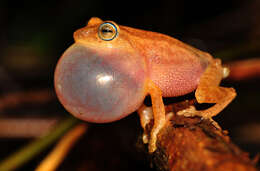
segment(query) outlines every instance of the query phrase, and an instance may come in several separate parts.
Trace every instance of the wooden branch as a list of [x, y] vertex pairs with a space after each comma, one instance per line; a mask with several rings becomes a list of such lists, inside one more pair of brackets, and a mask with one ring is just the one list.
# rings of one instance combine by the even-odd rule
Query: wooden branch
[[[151, 160], [152, 164], [156, 166], [158, 170], [183, 171], [189, 170], [200, 171], [204, 170], [217, 171], [256, 171], [255, 164], [257, 160], [251, 161], [248, 156], [248, 153], [244, 152], [231, 142], [227, 134], [227, 131], [223, 131], [215, 128], [211, 121], [207, 120], [201, 120], [199, 117], [189, 118], [182, 116], [173, 115], [173, 116], [165, 127], [160, 133], [158, 137], [157, 146], [158, 149], [152, 154], [147, 154]], [[167, 107], [167, 112], [172, 111], [175, 113], [180, 109], [188, 107], [191, 103], [187, 101], [179, 103]], [[147, 151], [147, 147], [141, 144], [141, 147]], [[151, 129], [152, 124], [150, 124], [147, 129]]]

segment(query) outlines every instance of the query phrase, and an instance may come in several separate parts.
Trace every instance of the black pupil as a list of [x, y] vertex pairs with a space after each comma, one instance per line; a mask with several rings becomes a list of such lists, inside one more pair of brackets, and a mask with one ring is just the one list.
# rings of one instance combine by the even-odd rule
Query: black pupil
[[109, 28], [103, 28], [102, 31], [104, 33], [112, 33], [113, 31]]

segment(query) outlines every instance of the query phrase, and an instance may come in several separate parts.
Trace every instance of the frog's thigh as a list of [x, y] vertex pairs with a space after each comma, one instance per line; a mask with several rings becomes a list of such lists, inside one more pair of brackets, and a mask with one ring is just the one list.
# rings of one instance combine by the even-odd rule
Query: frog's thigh
[[214, 60], [209, 66], [203, 74], [200, 79], [200, 81], [195, 93], [195, 96], [199, 104], [200, 103], [216, 103], [215, 105], [208, 109], [204, 110], [200, 112], [200, 115], [205, 118], [210, 118], [216, 115], [221, 111], [235, 98], [236, 94], [234, 89], [233, 88], [229, 88], [221, 87], [219, 85], [224, 75], [223, 72], [223, 68], [221, 65], [221, 61], [218, 59], [214, 59]]
[[156, 146], [157, 136], [159, 132], [163, 127], [165, 124], [165, 108], [163, 103], [162, 94], [162, 93], [159, 87], [158, 87], [150, 80], [148, 80], [146, 84], [146, 89], [147, 93], [149, 93], [151, 97], [153, 114], [154, 122], [154, 124], [150, 134], [149, 147], [149, 152], [151, 153], [155, 151], [156, 150]]

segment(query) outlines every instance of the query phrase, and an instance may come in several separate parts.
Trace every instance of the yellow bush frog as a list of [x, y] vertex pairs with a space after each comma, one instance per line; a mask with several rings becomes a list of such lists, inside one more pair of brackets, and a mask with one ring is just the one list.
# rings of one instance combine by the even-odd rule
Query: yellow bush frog
[[162, 97], [174, 97], [184, 95], [195, 90], [195, 97], [199, 103], [215, 103], [215, 105], [205, 110], [197, 110], [194, 108], [189, 108], [178, 113], [179, 115], [192, 116], [200, 116], [203, 118], [210, 119], [217, 114], [231, 102], [236, 95], [234, 88], [225, 88], [219, 86], [221, 80], [228, 75], [227, 69], [222, 67], [220, 59], [214, 59], [210, 54], [201, 51], [169, 36], [158, 33], [136, 29], [119, 25], [112, 21], [103, 21], [98, 18], [91, 18], [86, 27], [81, 28], [74, 33], [75, 43], [65, 51], [58, 63], [55, 72], [55, 90], [60, 101], [69, 112], [80, 119], [91, 122], [102, 123], [116, 121], [128, 115], [137, 110], [140, 116], [141, 124], [144, 129], [146, 125], [151, 118], [147, 118], [145, 109], [142, 105], [144, 99], [147, 95], [151, 96], [154, 124], [150, 136], [144, 135], [144, 142], [149, 144], [149, 152], [154, 152], [156, 148], [157, 135], [166, 123], [165, 110]]

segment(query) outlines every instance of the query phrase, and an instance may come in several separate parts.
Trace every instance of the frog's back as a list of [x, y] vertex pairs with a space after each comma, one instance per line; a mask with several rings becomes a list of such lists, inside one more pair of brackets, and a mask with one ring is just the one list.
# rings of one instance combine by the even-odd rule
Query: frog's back
[[203, 52], [169, 36], [163, 34], [124, 27], [130, 35], [135, 35], [136, 39], [133, 38], [132, 42], [132, 46], [138, 49], [139, 53], [146, 58], [147, 64], [147, 68], [149, 77], [162, 91], [164, 97], [172, 97], [184, 95], [191, 92], [196, 89], [199, 82], [200, 77], [212, 59], [212, 57], [207, 53]]

